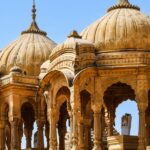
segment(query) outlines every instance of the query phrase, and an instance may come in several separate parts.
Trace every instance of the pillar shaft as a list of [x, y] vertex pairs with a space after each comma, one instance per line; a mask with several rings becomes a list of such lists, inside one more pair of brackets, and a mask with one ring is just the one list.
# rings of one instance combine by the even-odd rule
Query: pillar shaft
[[32, 132], [33, 128], [26, 127], [24, 128], [24, 132], [26, 139], [26, 148], [31, 148], [32, 134]]
[[70, 143], [69, 146], [71, 150], [72, 147], [72, 140], [73, 126], [73, 119], [72, 112], [70, 111], [68, 111], [70, 119], [70, 140], [69, 138]]
[[145, 144], [146, 140], [145, 142], [146, 137], [146, 133], [145, 130], [146, 132], [145, 123], [145, 109], [139, 109], [139, 143], [138, 150], [145, 150], [146, 148], [146, 142]]
[[114, 112], [112, 108], [111, 107], [109, 111], [109, 115], [108, 128], [108, 136], [113, 136], [113, 129], [114, 119], [113, 114]]
[[[18, 131], [19, 133], [18, 132], [19, 136], [19, 142], [18, 140], [19, 147], [21, 150], [21, 146], [23, 134], [23, 123], [21, 121], [18, 128], [20, 130]], [[20, 143], [20, 144], [19, 145], [19, 143]]]
[[101, 142], [101, 109], [96, 107], [94, 109], [94, 146], [93, 150], [102, 150], [102, 148], [101, 145], [102, 147]]
[[47, 149], [49, 149], [49, 123], [48, 122], [46, 123], [45, 134], [47, 142]]
[[77, 121], [77, 111], [75, 110], [73, 110], [73, 118], [72, 131], [72, 150], [77, 150], [78, 140], [78, 134]]
[[66, 127], [65, 126], [58, 128], [59, 132], [58, 130], [59, 134], [59, 150], [65, 150], [65, 141]]
[[5, 148], [5, 126], [3, 121], [0, 121], [0, 150], [4, 150]]
[[9, 122], [11, 123], [11, 150], [20, 150], [21, 145], [20, 140], [21, 142], [20, 137], [21, 139], [20, 135], [19, 130], [21, 124], [21, 120], [18, 118], [14, 118], [13, 121]]
[[79, 121], [78, 124], [78, 149], [81, 150], [85, 150], [85, 146], [84, 143], [85, 145], [84, 138], [84, 130], [83, 119]]
[[38, 150], [43, 150], [44, 148], [44, 137], [43, 132], [44, 122], [38, 121], [37, 120], [38, 134]]
[[50, 126], [50, 132], [49, 130], [50, 134], [49, 132], [50, 137], [50, 141], [49, 142], [50, 147], [49, 150], [57, 150], [57, 144], [56, 129], [56, 110], [54, 109], [50, 109], [48, 112], [48, 118]]

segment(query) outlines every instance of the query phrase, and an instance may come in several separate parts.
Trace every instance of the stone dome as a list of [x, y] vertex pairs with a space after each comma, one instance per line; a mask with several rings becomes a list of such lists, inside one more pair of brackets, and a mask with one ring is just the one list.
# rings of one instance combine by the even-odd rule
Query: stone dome
[[50, 67], [49, 69], [51, 70], [68, 68], [73, 71], [79, 69], [83, 68], [81, 67], [86, 67], [91, 65], [91, 63], [92, 65], [94, 60], [95, 62], [95, 48], [93, 43], [87, 40], [83, 39], [82, 38], [77, 32], [78, 31], [73, 30], [68, 37], [64, 42], [60, 44], [55, 47], [50, 55]]
[[23, 32], [22, 33], [20, 37], [5, 48], [3, 49], [0, 55], [0, 72], [1, 72], [5, 75], [9, 73], [10, 69], [14, 66], [16, 66], [20, 67], [25, 74], [30, 75], [38, 75], [40, 72], [40, 67], [42, 63], [48, 59], [52, 49], [56, 46], [56, 43], [50, 39], [46, 36], [46, 32], [40, 30], [35, 20], [35, 15], [36, 17], [35, 11], [36, 13], [35, 5], [33, 5], [33, 9], [32, 12], [33, 12], [32, 16], [33, 20], [29, 29]]
[[103, 51], [111, 51], [125, 49], [147, 50], [150, 50], [150, 18], [142, 13], [140, 10], [140, 8], [131, 4], [130, 4], [128, 0], [119, 0], [117, 4], [108, 9], [108, 11], [106, 15], [99, 19], [80, 33], [83, 39], [87, 39], [95, 43], [96, 47], [102, 52]]
[[55, 47], [50, 55], [50, 61], [52, 61], [56, 58], [57, 58], [63, 54], [66, 53], [67, 55], [67, 51], [72, 53], [75, 54], [76, 54], [77, 50], [77, 46], [80, 45], [84, 45], [93, 47], [93, 43], [87, 40], [82, 39], [82, 37], [78, 35], [77, 31], [73, 30], [68, 37], [63, 43], [59, 44]]

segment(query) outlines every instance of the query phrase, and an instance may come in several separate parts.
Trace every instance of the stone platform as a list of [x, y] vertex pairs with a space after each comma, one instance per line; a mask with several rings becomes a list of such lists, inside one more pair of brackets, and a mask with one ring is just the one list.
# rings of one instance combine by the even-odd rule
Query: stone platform
[[148, 146], [147, 145], [146, 150], [150, 150], [150, 146]]
[[112, 136], [107, 138], [108, 142], [108, 150], [137, 150], [138, 146], [138, 137], [136, 136], [123, 136], [119, 135], [121, 136]]

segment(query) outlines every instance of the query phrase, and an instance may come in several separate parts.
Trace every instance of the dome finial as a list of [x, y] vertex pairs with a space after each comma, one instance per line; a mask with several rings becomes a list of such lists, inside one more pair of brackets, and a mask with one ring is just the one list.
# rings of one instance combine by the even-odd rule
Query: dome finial
[[36, 16], [36, 11], [35, 0], [33, 0], [32, 13], [32, 18], [33, 22], [35, 22]]
[[128, 1], [130, 0], [118, 0], [118, 3], [117, 4], [113, 6], [108, 9], [108, 12], [115, 9], [127, 8], [130, 9], [140, 10], [141, 9], [137, 6], [133, 5]]
[[48, 34], [45, 32], [40, 30], [36, 22], [36, 9], [35, 0], [33, 0], [32, 11], [32, 22], [28, 30], [22, 32], [22, 34], [31, 33], [35, 33], [40, 34], [45, 36]]
[[126, 4], [130, 4], [128, 0], [118, 0], [118, 4], [122, 5]]
[[81, 39], [82, 38], [78, 33], [76, 30], [72, 30], [68, 36], [68, 38], [72, 38], [70, 37], [76, 38], [80, 38]]

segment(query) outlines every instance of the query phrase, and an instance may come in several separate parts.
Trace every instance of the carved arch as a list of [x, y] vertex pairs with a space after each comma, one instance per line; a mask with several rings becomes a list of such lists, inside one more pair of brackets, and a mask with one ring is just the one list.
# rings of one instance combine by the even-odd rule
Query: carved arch
[[38, 117], [37, 112], [37, 105], [35, 101], [33, 100], [35, 99], [28, 99], [27, 98], [23, 99], [23, 100], [20, 107], [20, 112], [22, 107], [22, 106], [27, 103], [31, 105], [34, 111], [34, 115], [35, 119]]
[[134, 91], [134, 88], [133, 90], [131, 86], [125, 83], [120, 82], [116, 82], [118, 83], [113, 84], [106, 89], [108, 90], [105, 90], [104, 95], [104, 104], [105, 102], [104, 106], [106, 107], [107, 103], [115, 103], [115, 107], [117, 107], [119, 104], [128, 99], [130, 99], [134, 101], [136, 101], [135, 89]]

